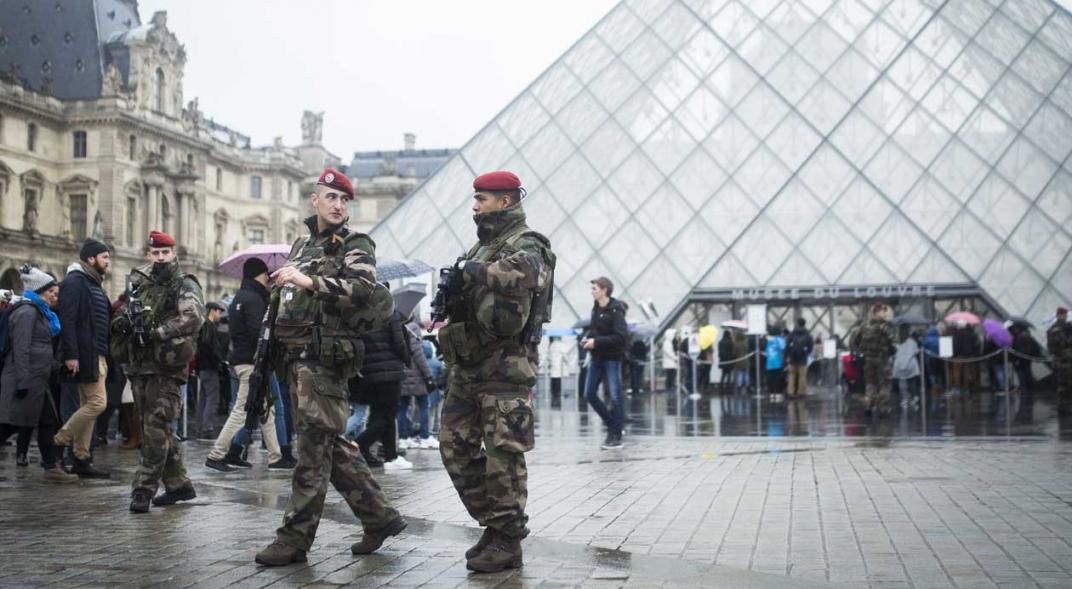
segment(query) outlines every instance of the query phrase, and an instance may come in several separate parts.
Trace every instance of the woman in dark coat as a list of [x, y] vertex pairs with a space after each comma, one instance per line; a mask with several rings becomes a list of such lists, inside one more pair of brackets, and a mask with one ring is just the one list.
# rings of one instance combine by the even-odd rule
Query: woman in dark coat
[[[404, 369], [404, 376], [401, 386], [401, 394], [397, 418], [399, 445], [404, 448], [439, 449], [438, 441], [430, 436], [429, 421], [429, 392], [435, 388], [431, 370], [425, 357], [420, 325], [414, 318], [404, 326], [404, 334], [410, 351], [411, 365]], [[417, 437], [413, 437], [413, 425], [409, 415], [411, 399], [416, 406], [420, 431]]]
[[67, 474], [59, 463], [60, 449], [54, 446], [53, 437], [62, 423], [49, 385], [50, 377], [58, 366], [54, 345], [60, 330], [59, 319], [53, 311], [58, 301], [59, 287], [51, 276], [35, 268], [24, 266], [20, 271], [25, 288], [24, 298], [12, 311], [9, 318], [10, 347], [4, 360], [4, 366], [0, 381], [0, 423], [19, 432], [16, 459], [19, 466], [28, 466], [27, 453], [33, 428], [38, 428], [38, 444], [46, 480], [57, 482], [76, 482], [78, 476]]

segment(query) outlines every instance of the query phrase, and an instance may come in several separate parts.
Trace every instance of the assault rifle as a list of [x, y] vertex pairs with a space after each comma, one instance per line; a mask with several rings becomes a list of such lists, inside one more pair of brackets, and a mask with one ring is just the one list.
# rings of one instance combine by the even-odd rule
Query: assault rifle
[[124, 312], [128, 319], [134, 341], [138, 347], [143, 349], [150, 345], [150, 339], [145, 319], [145, 310], [137, 294], [132, 282], [128, 282], [127, 296], [127, 300], [124, 306]]
[[273, 350], [272, 343], [279, 304], [279, 287], [274, 287], [270, 296], [269, 304], [266, 310], [261, 329], [261, 336], [258, 341], [249, 382], [249, 388], [245, 405], [246, 417], [245, 428], [252, 432], [258, 424], [266, 424], [272, 400], [270, 384], [271, 380]]
[[429, 327], [429, 334], [433, 329], [434, 324], [450, 319], [451, 310], [461, 293], [461, 271], [456, 264], [452, 266], [441, 268], [439, 272], [439, 279], [435, 296], [431, 304], [431, 315]]

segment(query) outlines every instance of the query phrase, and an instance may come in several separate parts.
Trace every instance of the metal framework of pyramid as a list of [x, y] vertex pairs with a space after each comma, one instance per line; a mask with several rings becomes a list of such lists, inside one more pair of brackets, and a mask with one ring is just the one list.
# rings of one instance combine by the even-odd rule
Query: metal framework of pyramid
[[568, 325], [590, 313], [589, 280], [605, 274], [617, 283], [616, 296], [632, 301], [652, 300], [661, 311], [679, 307], [695, 289], [770, 286], [975, 284], [1008, 313], [1043, 318], [1072, 294], [1072, 167], [1067, 160], [1072, 148], [1072, 15], [1049, 0], [746, 0], [627, 0], [621, 2], [372, 231], [382, 255], [420, 258], [434, 265], [446, 264], [476, 240], [469, 195], [473, 176], [494, 169], [514, 169], [530, 190], [525, 206], [532, 227], [550, 236], [559, 260], [554, 325]]

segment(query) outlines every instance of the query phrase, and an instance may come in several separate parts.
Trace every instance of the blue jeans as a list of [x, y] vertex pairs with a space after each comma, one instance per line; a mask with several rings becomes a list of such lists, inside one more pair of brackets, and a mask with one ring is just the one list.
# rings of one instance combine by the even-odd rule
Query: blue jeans
[[353, 441], [364, 431], [368, 415], [369, 408], [366, 404], [350, 403], [351, 414], [347, 421], [345, 436]]
[[430, 437], [429, 426], [429, 395], [422, 396], [406, 396], [400, 397], [398, 415], [397, 419], [398, 423], [399, 438], [410, 438], [414, 427], [409, 417], [408, 411], [410, 404], [410, 399], [414, 399], [418, 409], [418, 416], [420, 429], [419, 438], [426, 439]]
[[[610, 360], [597, 360], [593, 357], [588, 368], [585, 388], [587, 401], [601, 418], [611, 434], [621, 435], [624, 425], [624, 408], [621, 391], [622, 387], [622, 362]], [[613, 414], [600, 398], [599, 393], [600, 384], [605, 380], [607, 382], [613, 406]]]
[[[286, 424], [284, 412], [285, 409], [280, 388], [280, 384], [273, 373], [270, 380], [270, 385], [272, 392], [275, 396], [274, 409], [274, 427], [276, 428], [277, 438], [280, 447], [290, 446], [289, 439], [286, 435]], [[251, 432], [247, 428], [243, 427], [232, 437], [232, 445], [245, 446], [249, 441]], [[237, 394], [238, 386], [238, 379], [232, 378], [233, 390], [232, 388], [231, 406], [233, 407]]]

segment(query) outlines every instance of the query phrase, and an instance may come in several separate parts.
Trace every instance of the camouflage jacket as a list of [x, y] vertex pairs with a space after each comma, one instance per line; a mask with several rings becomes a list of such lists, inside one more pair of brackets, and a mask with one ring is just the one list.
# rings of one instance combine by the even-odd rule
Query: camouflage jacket
[[1054, 361], [1064, 364], [1072, 363], [1072, 323], [1065, 321], [1056, 323], [1047, 330], [1047, 348]]
[[884, 361], [889, 359], [895, 340], [892, 324], [883, 319], [873, 318], [863, 325], [858, 335], [857, 349], [868, 359]]
[[305, 358], [352, 375], [360, 369], [364, 356], [364, 347], [360, 337], [369, 331], [382, 328], [394, 313], [393, 298], [384, 285], [377, 283], [375, 253], [375, 244], [369, 236], [349, 229], [345, 224], [319, 233], [315, 216], [305, 220], [310, 235], [296, 239], [286, 266], [295, 266], [313, 280], [311, 290], [289, 285], [281, 289], [274, 337], [289, 348], [308, 351]]
[[194, 356], [200, 329], [206, 317], [202, 289], [195, 277], [180, 272], [177, 262], [173, 262], [165, 274], [155, 274], [151, 263], [134, 268], [129, 275], [130, 295], [136, 296], [143, 308], [151, 342], [149, 349], [139, 349], [128, 337], [129, 359], [128, 371], [134, 374], [155, 374], [166, 375], [185, 380], [187, 376], [189, 362]]
[[553, 258], [548, 240], [527, 227], [523, 207], [519, 204], [505, 210], [475, 215], [479, 241], [465, 256], [463, 295], [459, 313], [451, 315], [451, 323], [440, 331], [440, 340], [449, 339], [448, 346], [468, 348], [470, 361], [453, 361], [452, 369], [458, 379], [532, 387], [535, 383], [538, 355], [535, 347], [522, 343], [521, 338], [529, 318], [534, 294], [543, 291], [551, 283]]

